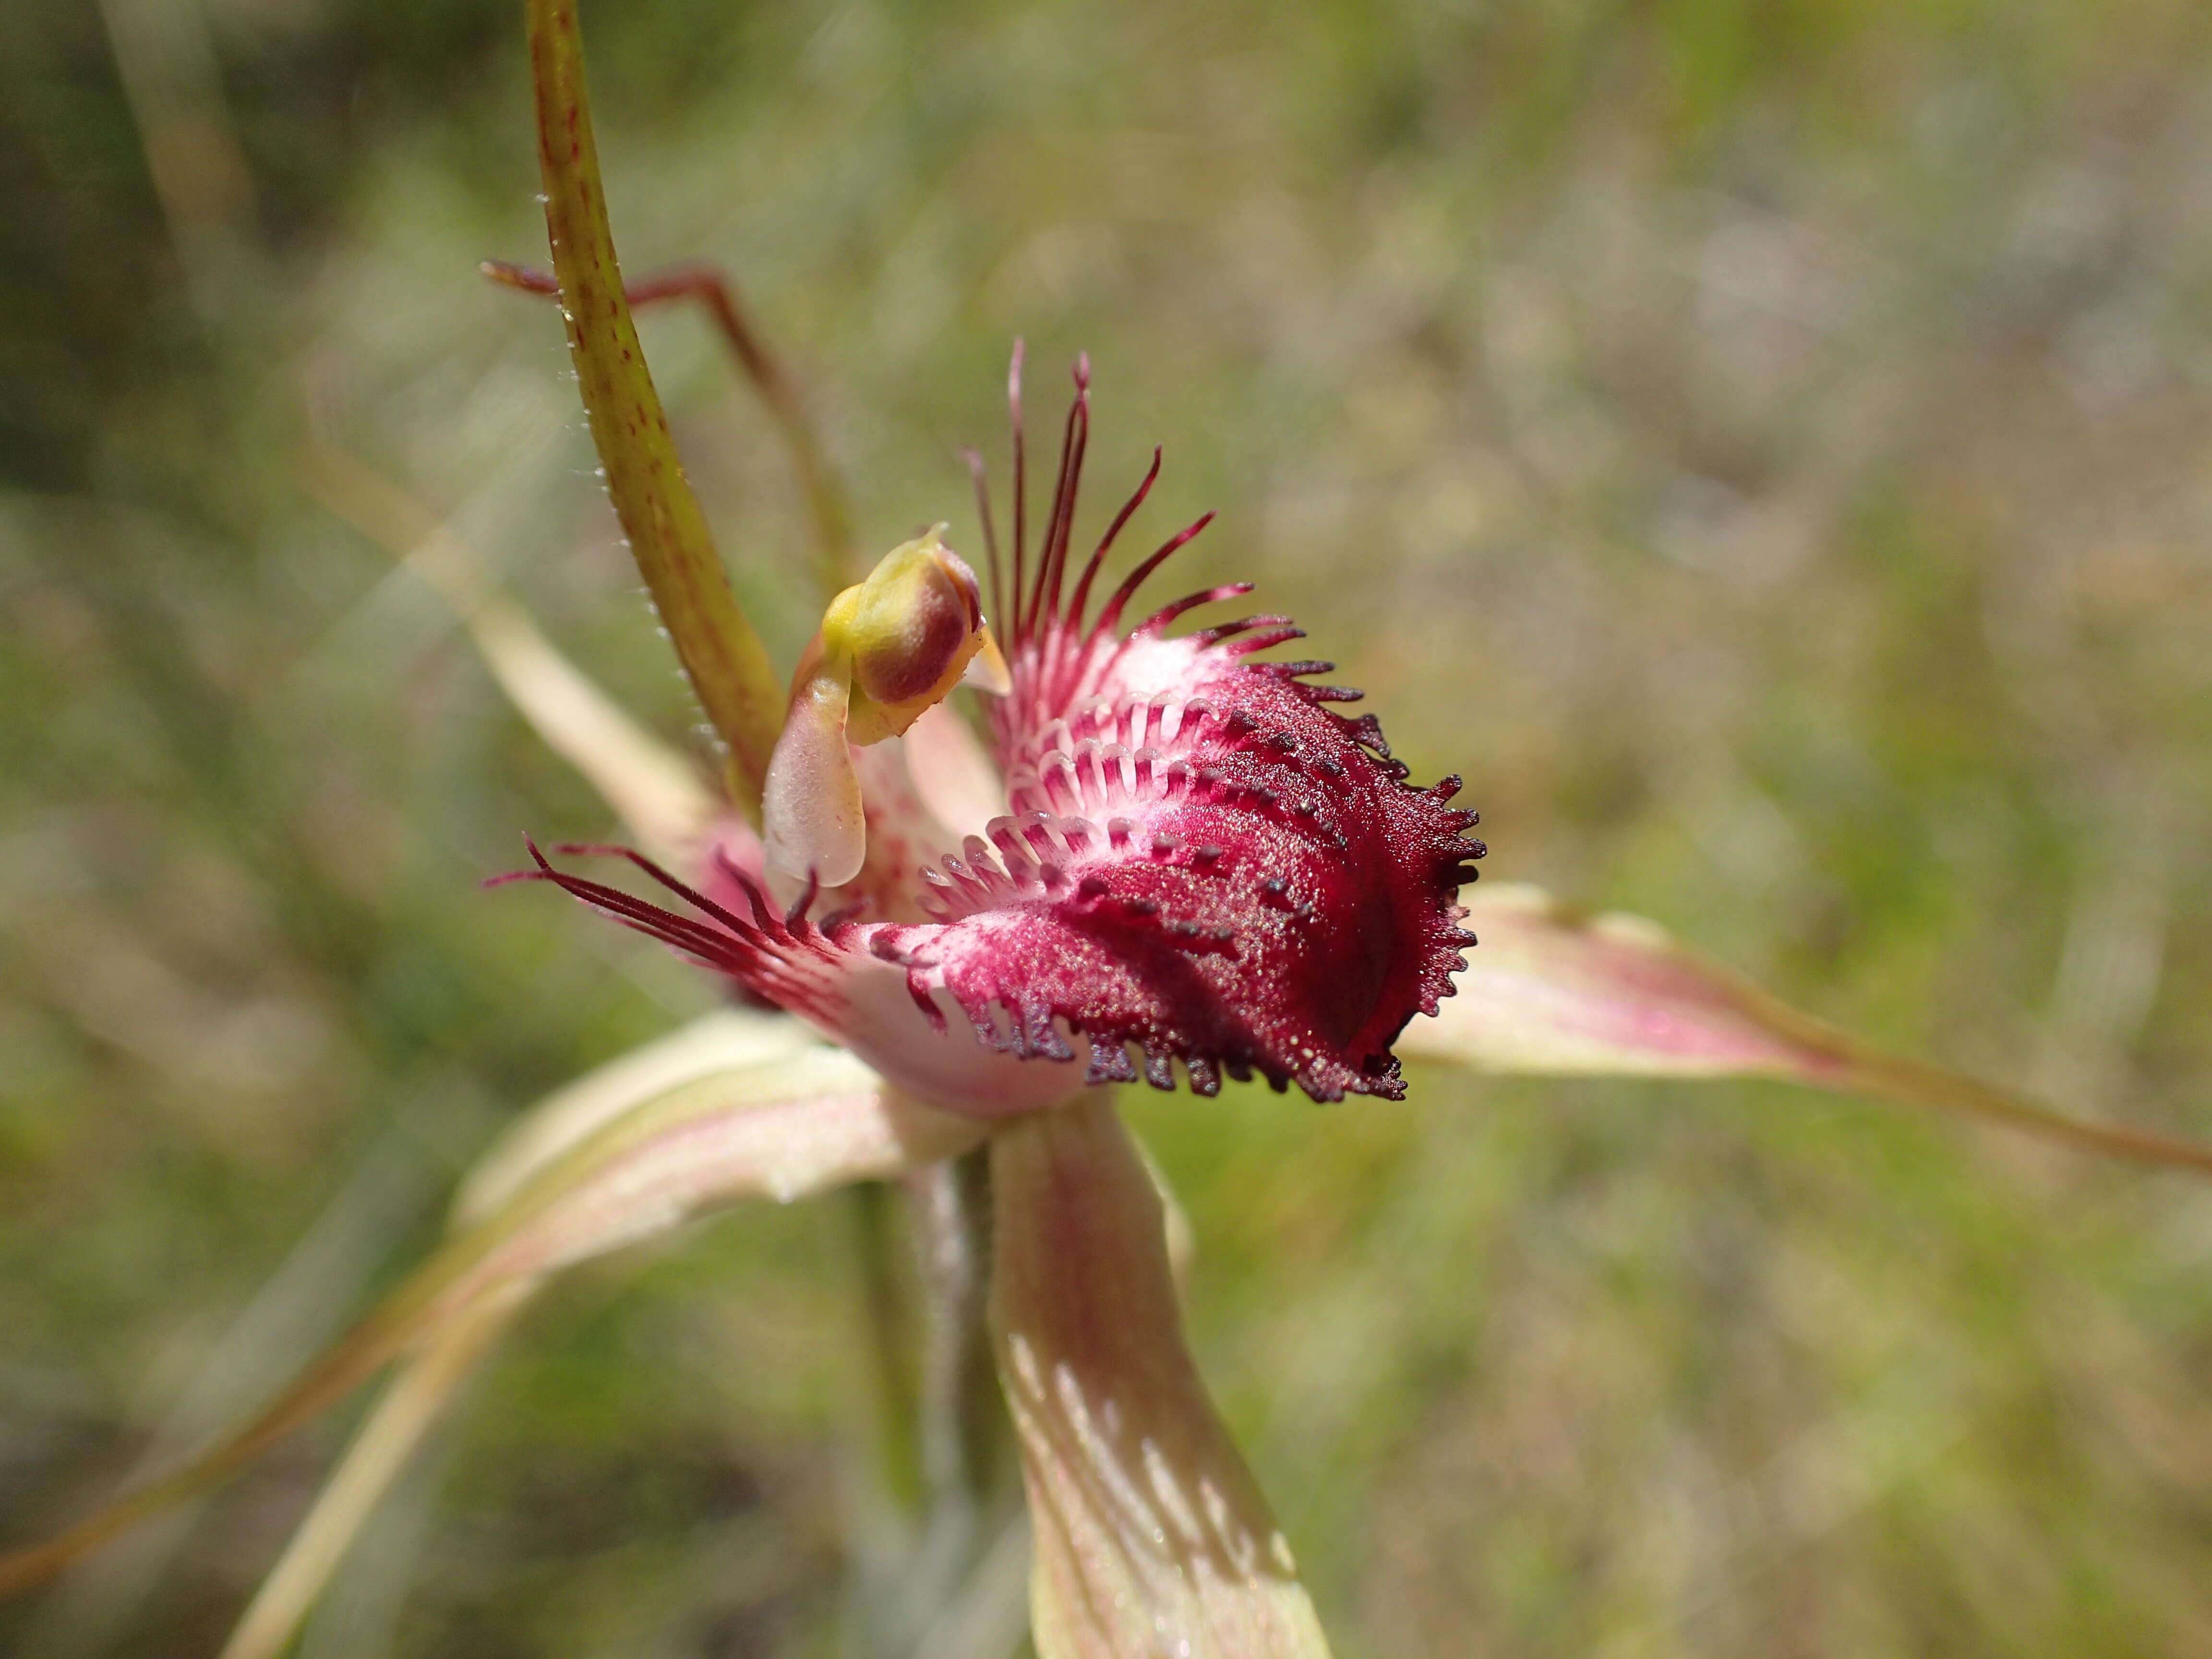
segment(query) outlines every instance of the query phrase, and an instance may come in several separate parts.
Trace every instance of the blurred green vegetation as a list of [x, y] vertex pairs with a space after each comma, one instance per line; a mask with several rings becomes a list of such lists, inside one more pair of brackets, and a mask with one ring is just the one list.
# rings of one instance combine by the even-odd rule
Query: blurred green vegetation
[[[1455, 4], [603, 3], [585, 8], [615, 223], [631, 270], [701, 256], [731, 268], [807, 382], [873, 547], [942, 516], [975, 541], [956, 445], [1002, 448], [1004, 351], [1026, 332], [1039, 410], [1079, 346], [1098, 368], [1094, 501], [1168, 451], [1153, 527], [1221, 507], [1186, 574], [1254, 577], [1370, 696], [1418, 776], [1465, 773], [1501, 875], [1653, 915], [1863, 1035], [2175, 1133], [2212, 1124], [2212, 14], [2186, 0], [1466, 0]], [[605, 814], [509, 714], [437, 599], [301, 488], [310, 442], [356, 456], [448, 519], [578, 659], [672, 737], [693, 718], [612, 536], [551, 310], [483, 283], [479, 258], [543, 258], [518, 8], [477, 0], [15, 0], [0, 20], [0, 1537], [20, 1541], [79, 1513], [171, 1436], [226, 1419], [422, 1249], [457, 1170], [537, 1093], [709, 1004], [714, 988], [660, 952], [535, 891], [477, 892], [532, 831], [597, 836]], [[1133, 1095], [1127, 1104], [1196, 1222], [1194, 1339], [1346, 1655], [2198, 1654], [2212, 1650], [2212, 1199], [2199, 1185], [1775, 1087], [1474, 1084], [1421, 1070], [1404, 1105]], [[348, 1571], [306, 1640], [312, 1656], [834, 1653], [866, 1377], [851, 1217], [830, 1206], [742, 1213], [582, 1273], [545, 1300]], [[301, 1437], [198, 1514], [0, 1620], [10, 1651], [212, 1653], [340, 1443], [342, 1421]], [[682, 441], [748, 602], [786, 661], [813, 625], [799, 502], [769, 429], [696, 318], [645, 323]]]

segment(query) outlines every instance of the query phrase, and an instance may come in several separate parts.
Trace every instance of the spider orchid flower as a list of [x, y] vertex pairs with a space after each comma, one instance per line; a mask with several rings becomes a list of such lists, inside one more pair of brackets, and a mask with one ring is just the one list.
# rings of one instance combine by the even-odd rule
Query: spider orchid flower
[[[763, 840], [728, 830], [712, 843], [697, 886], [637, 852], [621, 853], [683, 902], [669, 908], [535, 858], [518, 878], [544, 880], [683, 952], [860, 1056], [900, 1095], [967, 1119], [1042, 1121], [995, 1147], [994, 1335], [1039, 1532], [1032, 1600], [1036, 1642], [1044, 1655], [1311, 1655], [1328, 1651], [1282, 1539], [1184, 1352], [1152, 1185], [1105, 1099], [1067, 1107], [1084, 1091], [1135, 1079], [1214, 1095], [1224, 1074], [1328, 1099], [1404, 1093], [1392, 1042], [1416, 1014], [1435, 1015], [1473, 939], [1455, 896], [1483, 852], [1454, 778], [1419, 789], [1390, 756], [1376, 717], [1338, 712], [1359, 693], [1313, 680], [1332, 664], [1260, 659], [1302, 634], [1286, 617], [1263, 614], [1179, 635], [1168, 630], [1189, 611], [1249, 592], [1249, 583], [1196, 591], [1122, 626], [1145, 582], [1206, 526], [1204, 518], [1166, 540], [1090, 611], [1109, 554], [1159, 476], [1159, 456], [1079, 567], [1071, 556], [1090, 418], [1088, 362], [1079, 362], [1042, 538], [1029, 557], [1018, 345], [1010, 378], [1015, 467], [1010, 560], [1001, 560], [978, 461], [975, 464], [995, 615], [1007, 618], [1003, 664], [969, 568], [932, 529], [837, 597], [795, 672], [787, 719], [765, 775]], [[940, 700], [978, 664], [992, 691], [988, 768]], [[1004, 779], [973, 823], [945, 828], [897, 763], [958, 820], [945, 777]], [[891, 762], [867, 752], [928, 720], [931, 727]], [[763, 878], [799, 885], [780, 912]]]
[[[1417, 789], [1389, 753], [1376, 716], [1338, 713], [1358, 692], [1313, 681], [1330, 663], [1260, 659], [1302, 633], [1284, 616], [1257, 615], [1177, 636], [1170, 626], [1196, 607], [1248, 593], [1245, 582], [1189, 593], [1123, 628], [1142, 585], [1208, 522], [1201, 518], [1137, 564], [1091, 615], [1089, 604], [1111, 549], [1158, 476], [1159, 457], [1079, 566], [1070, 556], [1090, 416], [1088, 364], [1079, 364], [1042, 543], [1030, 561], [1017, 474], [1009, 579], [987, 528], [994, 613], [1008, 617], [1006, 659], [990, 720], [1001, 811], [946, 833], [911, 790], [893, 789], [871, 811], [848, 745], [895, 736], [993, 651], [972, 577], [935, 532], [891, 553], [867, 581], [840, 594], [796, 676], [789, 716], [767, 775], [765, 860], [769, 875], [805, 881], [795, 904], [779, 913], [751, 872], [752, 848], [717, 845], [705, 892], [641, 855], [630, 855], [687, 907], [668, 909], [539, 860], [531, 872], [724, 974], [750, 995], [801, 1016], [916, 1100], [948, 1111], [994, 1118], [1058, 1103], [1083, 1086], [1136, 1080], [1214, 1095], [1223, 1077], [1298, 1085], [1317, 1101], [1404, 1092], [1392, 1042], [1416, 1014], [1435, 1015], [1473, 938], [1455, 896], [1485, 849], [1466, 835], [1476, 815], [1452, 806], [1458, 778]], [[950, 750], [962, 738], [942, 708], [928, 744]], [[1022, 449], [1018, 352], [1011, 380], [1017, 456]], [[824, 880], [839, 884], [823, 921], [811, 918]]]
[[[1137, 1081], [1212, 1096], [1225, 1076], [1329, 1099], [1404, 1093], [1396, 1049], [1494, 1072], [1696, 1077], [1760, 1075], [1964, 1113], [2147, 1162], [2212, 1173], [2208, 1149], [2075, 1117], [1933, 1066], [1881, 1054], [1791, 1009], [1637, 918], [1577, 916], [1524, 887], [1459, 895], [1483, 852], [1453, 777], [1419, 788], [1324, 661], [1267, 659], [1301, 632], [1278, 615], [1171, 632], [1187, 613], [1249, 590], [1212, 586], [1143, 611], [1139, 592], [1208, 521], [1179, 531], [1106, 590], [1111, 554], [1158, 475], [1159, 459], [1079, 559], [1076, 526], [1090, 418], [1088, 363], [1079, 362], [1052, 494], [1032, 555], [1017, 347], [1010, 536], [1002, 550], [975, 461], [988, 592], [938, 526], [836, 595], [786, 694], [732, 593], [680, 467], [633, 327], [600, 194], [572, 0], [530, 0], [531, 43], [555, 277], [495, 272], [561, 298], [582, 395], [617, 515], [702, 708], [726, 743], [726, 804], [604, 699], [504, 600], [471, 604], [466, 621], [517, 708], [590, 778], [648, 848], [556, 847], [627, 858], [670, 896], [661, 903], [533, 855], [517, 879], [547, 882], [726, 976], [743, 1002], [586, 1076], [521, 1116], [464, 1184], [447, 1244], [250, 1423], [44, 1544], [0, 1555], [0, 1595], [47, 1579], [133, 1523], [204, 1490], [386, 1366], [393, 1377], [227, 1648], [225, 1659], [273, 1659], [421, 1435], [533, 1291], [563, 1268], [727, 1204], [915, 1176], [988, 1144], [991, 1173], [989, 1328], [1030, 1503], [1030, 1627], [1041, 1659], [1314, 1659], [1328, 1650], [1285, 1542], [1196, 1375], [1181, 1334], [1160, 1187], [1119, 1121], [1105, 1085]], [[325, 457], [318, 493], [394, 547], [432, 546], [440, 532], [356, 468]], [[804, 431], [785, 383], [715, 291], [735, 344], [789, 433]], [[986, 747], [945, 700], [963, 682], [989, 694]], [[817, 505], [826, 503], [818, 444], [793, 444]], [[902, 1650], [974, 1652], [922, 1632]]]

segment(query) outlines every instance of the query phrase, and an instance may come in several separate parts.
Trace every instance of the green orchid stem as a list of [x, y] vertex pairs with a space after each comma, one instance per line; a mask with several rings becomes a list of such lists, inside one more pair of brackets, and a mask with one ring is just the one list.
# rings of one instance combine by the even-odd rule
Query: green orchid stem
[[727, 745], [729, 787], [739, 805], [757, 821], [763, 780], [782, 722], [783, 691], [763, 645], [736, 601], [699, 504], [684, 476], [626, 302], [608, 220], [589, 113], [574, 0], [526, 0], [548, 231], [580, 389], [612, 503], [660, 617], [708, 718]]
[[908, 1182], [926, 1317], [926, 1340], [920, 1395], [921, 1465], [930, 1502], [939, 1526], [980, 1510], [1002, 1459], [1005, 1422], [986, 1321], [990, 1242], [990, 1179], [988, 1147], [980, 1147], [915, 1176]]

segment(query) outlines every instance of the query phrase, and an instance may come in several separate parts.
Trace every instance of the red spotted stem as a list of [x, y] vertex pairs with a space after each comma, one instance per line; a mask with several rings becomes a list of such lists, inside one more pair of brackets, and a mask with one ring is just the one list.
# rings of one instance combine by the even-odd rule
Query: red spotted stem
[[781, 725], [782, 690], [767, 653], [734, 598], [702, 514], [681, 467], [626, 301], [606, 213], [589, 114], [574, 0], [527, 0], [528, 30], [547, 222], [561, 300], [582, 398], [611, 501], [659, 613], [708, 718], [728, 746], [728, 786], [740, 806], [757, 818], [768, 763]]

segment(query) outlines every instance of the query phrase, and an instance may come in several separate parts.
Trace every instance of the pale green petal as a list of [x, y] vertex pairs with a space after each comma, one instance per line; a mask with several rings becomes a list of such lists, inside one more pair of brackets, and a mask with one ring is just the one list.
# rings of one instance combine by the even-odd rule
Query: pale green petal
[[465, 1176], [452, 1206], [456, 1227], [479, 1221], [563, 1153], [625, 1114], [678, 1086], [713, 1074], [749, 1069], [807, 1048], [822, 1046], [811, 1029], [788, 1015], [731, 1007], [714, 1012], [590, 1072], [549, 1096], [511, 1123]]
[[491, 1173], [467, 1207], [476, 1216], [397, 1291], [313, 1364], [261, 1414], [172, 1471], [44, 1544], [0, 1556], [0, 1595], [34, 1584], [137, 1522], [210, 1486], [347, 1395], [392, 1360], [424, 1352], [442, 1333], [555, 1270], [671, 1228], [701, 1212], [754, 1196], [787, 1201], [856, 1181], [890, 1177], [969, 1150], [986, 1132], [981, 1121], [933, 1111], [892, 1097], [872, 1072], [844, 1051], [808, 1043], [669, 1084], [687, 1042], [781, 1043], [771, 1029], [713, 1028], [625, 1062], [635, 1089], [626, 1107], [584, 1085], [549, 1103], [549, 1115], [495, 1154]]

